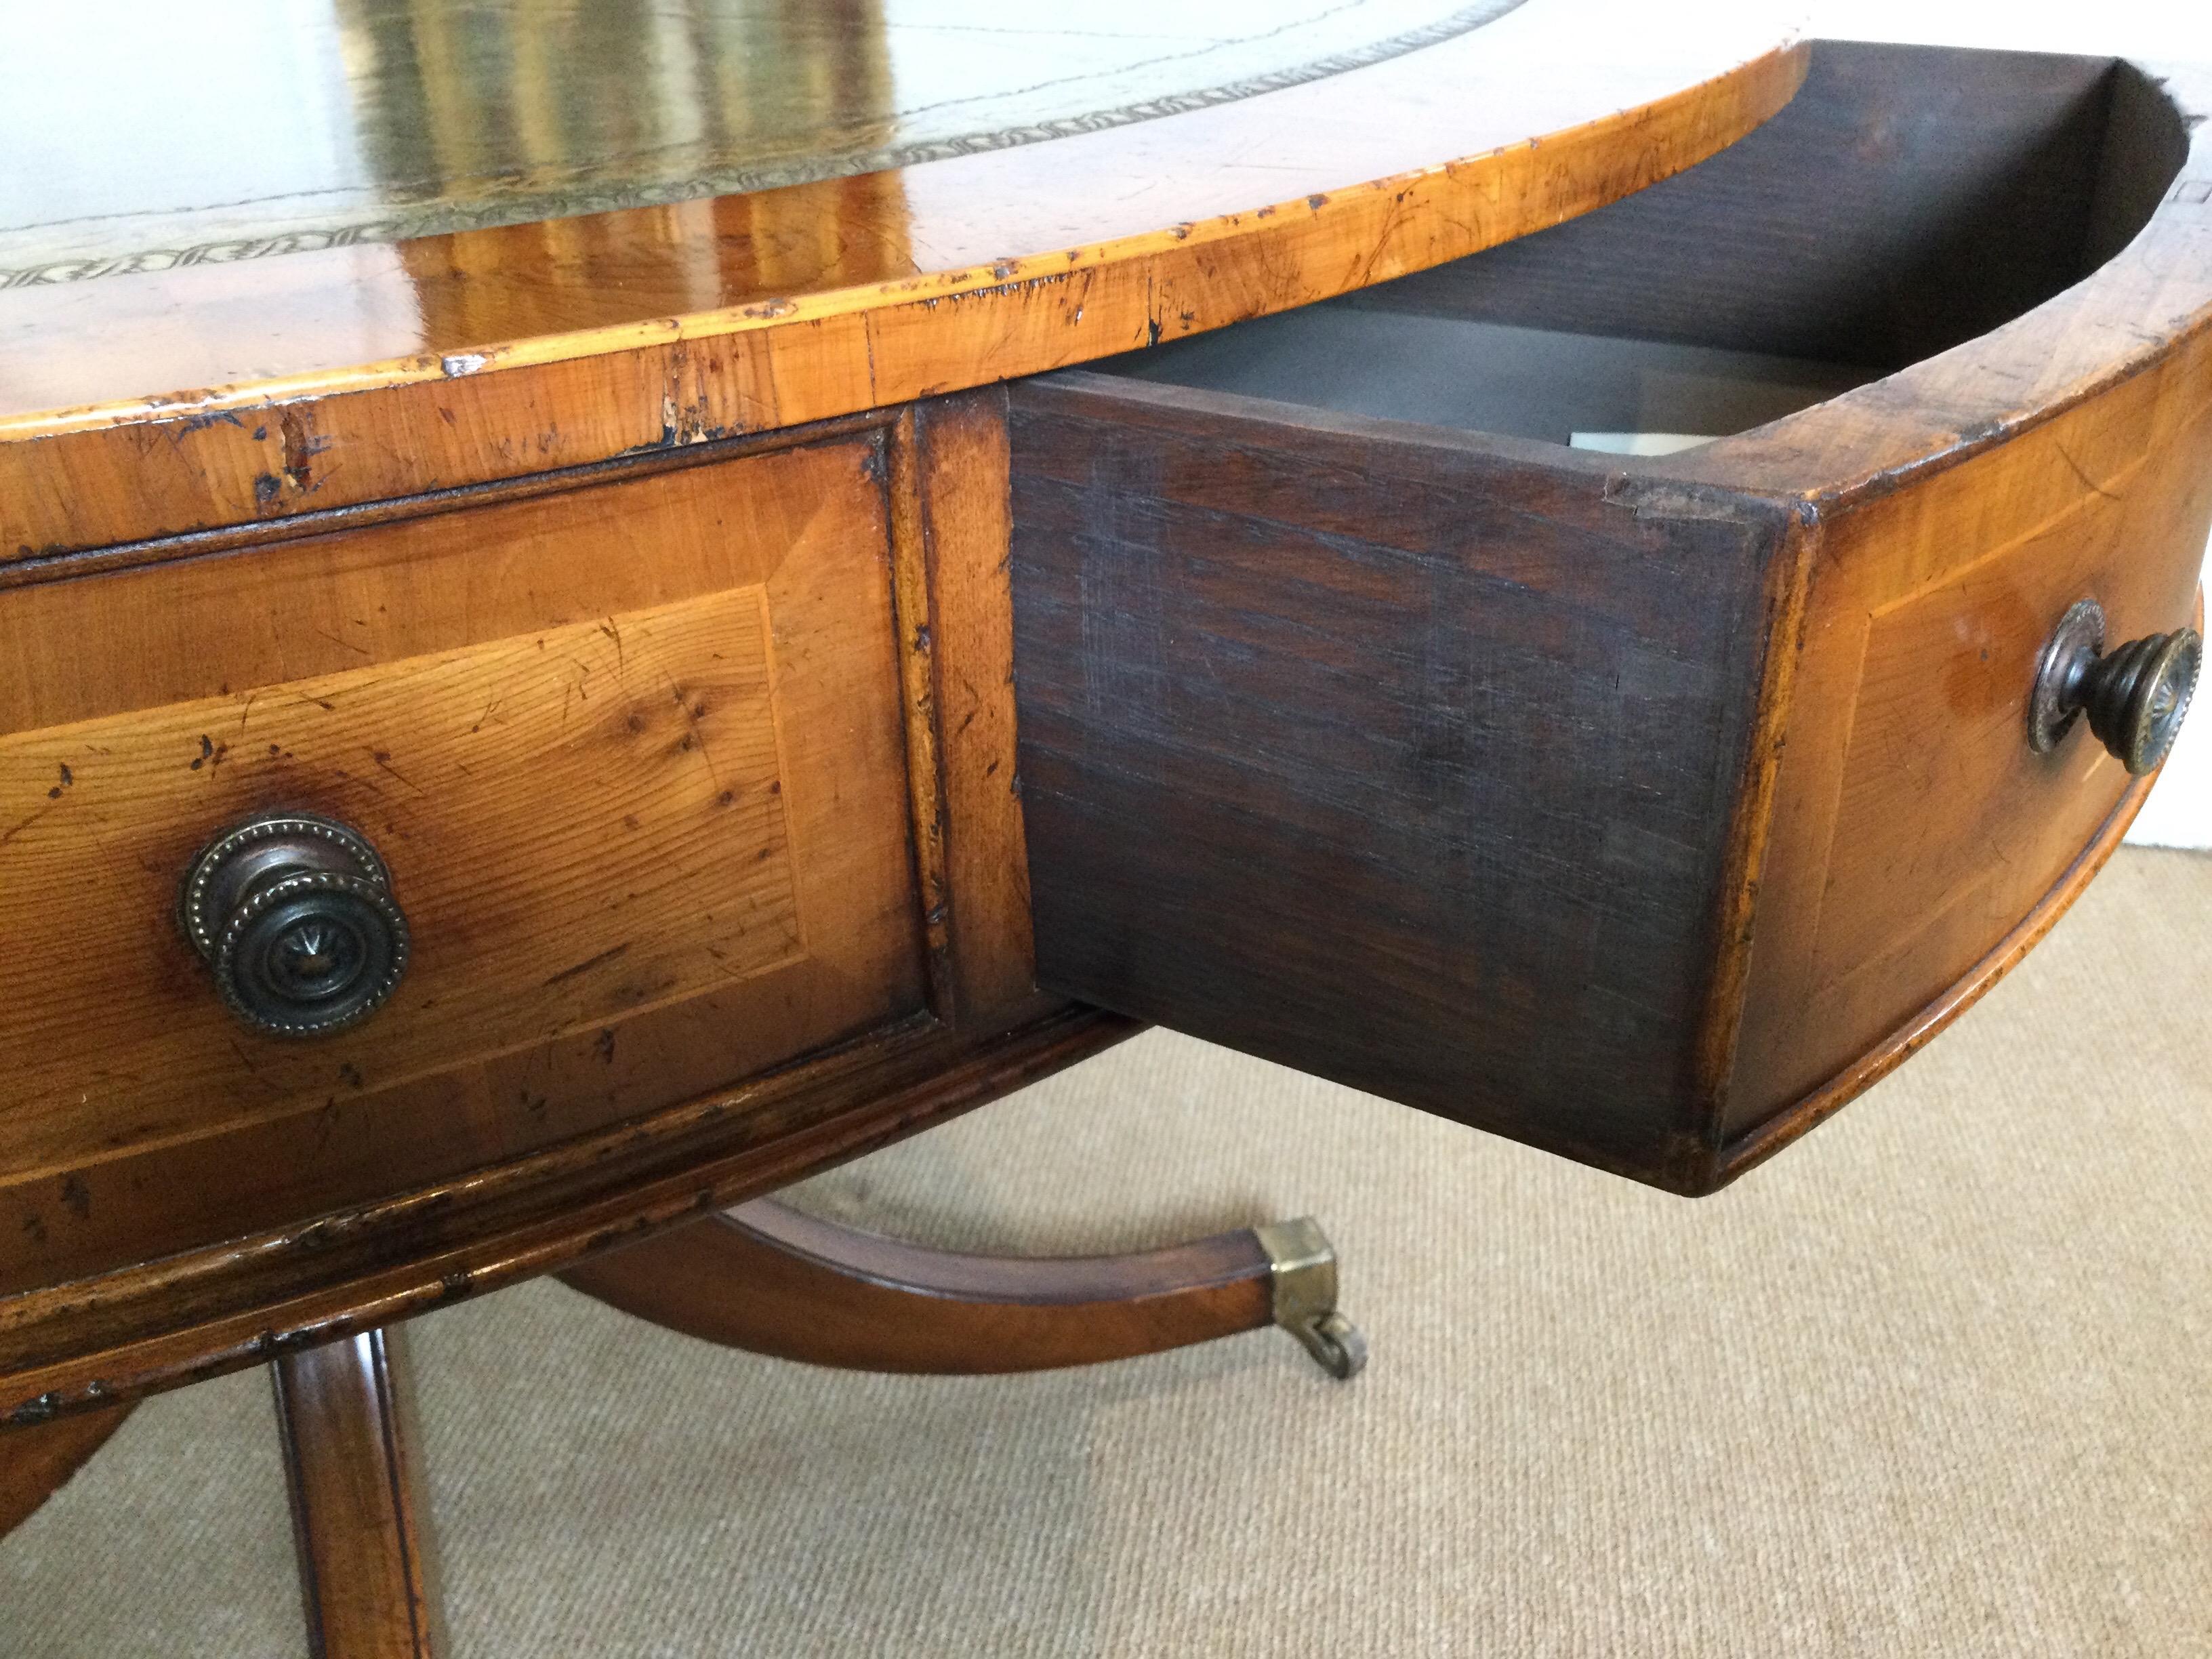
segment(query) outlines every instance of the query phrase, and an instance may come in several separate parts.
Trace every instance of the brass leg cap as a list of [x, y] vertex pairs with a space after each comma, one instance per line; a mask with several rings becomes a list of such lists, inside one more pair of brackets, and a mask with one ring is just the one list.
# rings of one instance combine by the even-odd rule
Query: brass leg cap
[[1368, 1346], [1362, 1334], [1337, 1309], [1337, 1259], [1333, 1246], [1310, 1217], [1290, 1221], [1266, 1224], [1254, 1230], [1270, 1257], [1273, 1272], [1273, 1307], [1275, 1322], [1291, 1333], [1329, 1376], [1346, 1381], [1365, 1366]]

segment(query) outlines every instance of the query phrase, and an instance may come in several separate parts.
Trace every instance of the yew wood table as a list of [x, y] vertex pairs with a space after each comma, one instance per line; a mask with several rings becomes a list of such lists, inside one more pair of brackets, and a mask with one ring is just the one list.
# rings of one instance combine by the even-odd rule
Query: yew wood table
[[[2106, 60], [1797, 42], [1753, 4], [1664, 9], [1620, 0], [1132, 4], [1066, 33], [985, 7], [955, 26], [906, 1], [240, 4], [11, 21], [0, 78], [0, 1528], [27, 1514], [148, 1392], [258, 1363], [274, 1371], [316, 1650], [422, 1653], [434, 1623], [394, 1337], [407, 1316], [541, 1273], [677, 1329], [816, 1364], [955, 1372], [1079, 1364], [1282, 1323], [1339, 1376], [1360, 1362], [1320, 1228], [1282, 1220], [1139, 1256], [1043, 1262], [948, 1255], [842, 1230], [769, 1194], [1161, 1023], [1687, 1195], [1711, 1191], [1784, 1146], [1911, 1053], [2019, 959], [2097, 871], [2140, 803], [2194, 686], [2196, 573], [2212, 509], [2212, 77]], [[237, 118], [178, 131], [222, 64]]]

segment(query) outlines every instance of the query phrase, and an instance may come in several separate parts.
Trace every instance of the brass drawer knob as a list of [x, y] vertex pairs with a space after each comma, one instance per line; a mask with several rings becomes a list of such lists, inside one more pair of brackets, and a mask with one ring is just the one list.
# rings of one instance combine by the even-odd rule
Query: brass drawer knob
[[223, 1003], [243, 1024], [271, 1035], [310, 1037], [356, 1024], [386, 1001], [404, 972], [409, 955], [409, 929], [382, 860], [366, 839], [343, 823], [308, 813], [265, 813], [235, 824], [200, 851], [187, 871], [179, 902], [182, 929], [212, 969]]
[[2106, 617], [2094, 599], [2082, 599], [2069, 609], [2041, 653], [2029, 709], [2029, 744], [2039, 753], [2053, 749], [2080, 713], [2086, 711], [2092, 731], [2132, 775], [2154, 771], [2169, 750], [2191, 702], [2202, 658], [2202, 639], [2193, 628], [2137, 639], [2105, 653]]

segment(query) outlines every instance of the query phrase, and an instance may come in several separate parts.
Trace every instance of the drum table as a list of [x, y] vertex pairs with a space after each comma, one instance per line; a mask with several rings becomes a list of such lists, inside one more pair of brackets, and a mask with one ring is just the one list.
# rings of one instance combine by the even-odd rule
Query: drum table
[[410, 1315], [540, 1273], [678, 1330], [797, 1360], [911, 1371], [1017, 1370], [1132, 1355], [1279, 1322], [1340, 1376], [1363, 1358], [1316, 1224], [1285, 1220], [1129, 1258], [1029, 1261], [942, 1255], [810, 1218], [766, 1195], [1162, 1024], [1687, 1195], [1711, 1192], [1784, 1146], [1934, 1036], [2041, 937], [2117, 844], [2188, 705], [2212, 463], [2212, 76], [2107, 60], [1796, 41], [1755, 3], [1134, 1], [1061, 28], [1030, 7], [789, 0], [240, 1], [223, 9], [117, 3], [11, 19], [0, 67], [0, 1528], [35, 1508], [147, 1392], [265, 1363], [283, 1419], [312, 1645], [331, 1655], [426, 1652], [433, 1624], [393, 1327]]

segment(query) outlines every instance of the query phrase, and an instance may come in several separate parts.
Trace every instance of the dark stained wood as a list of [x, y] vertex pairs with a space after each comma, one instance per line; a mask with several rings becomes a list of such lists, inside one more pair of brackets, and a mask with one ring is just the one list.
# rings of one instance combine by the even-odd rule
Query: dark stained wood
[[[0, 596], [18, 811], [0, 823], [47, 893], [82, 900], [135, 974], [115, 1048], [191, 1056], [173, 1101], [144, 1076], [78, 1079], [104, 961], [19, 951], [73, 1064], [0, 1099], [0, 1410], [29, 1423], [359, 1331], [702, 1215], [910, 1131], [1125, 1036], [1130, 1019], [1066, 1004], [1091, 995], [1686, 1192], [1708, 1190], [1814, 1122], [2000, 974], [2075, 890], [2140, 797], [2079, 733], [2047, 761], [2019, 741], [2027, 653], [2078, 587], [2097, 588], [2124, 635], [2184, 621], [2212, 479], [2212, 183], [2203, 82], [2095, 64], [1957, 64], [1984, 100], [1938, 100], [1959, 161], [1899, 170], [1921, 141], [1882, 115], [1856, 146], [1816, 142], [1847, 92], [1898, 112], [1881, 63], [1937, 95], [1951, 58], [1905, 52], [1825, 82], [1790, 234], [1753, 248], [1778, 293], [1958, 249], [1937, 221], [1985, 231], [1984, 298], [1926, 307], [1887, 275], [1829, 330], [1870, 371], [1972, 329], [1987, 331], [1798, 414], [1677, 457], [1626, 459], [1086, 377], [875, 409], [1340, 293], [1591, 206], [1723, 143], [1786, 96], [1797, 58], [1471, 164], [1083, 246], [1049, 277], [1030, 252], [944, 281], [838, 287], [875, 255], [823, 253], [793, 306], [684, 313], [654, 270], [762, 233], [744, 259], [805, 239], [756, 198], [626, 247], [606, 223], [501, 241], [511, 280], [480, 244], [402, 250], [438, 339], [518, 330], [483, 365], [343, 354], [342, 330], [250, 386], [27, 416], [0, 432], [0, 506], [28, 561]], [[662, 606], [720, 633], [676, 659], [744, 681], [721, 710], [786, 793], [786, 832], [717, 839], [679, 812], [654, 823], [675, 857], [746, 851], [789, 878], [728, 982], [687, 980], [551, 1018], [552, 942], [603, 926], [588, 872], [660, 770], [632, 755], [598, 774], [553, 746], [538, 788], [447, 780], [476, 832], [496, 817], [532, 855], [505, 909], [455, 870], [499, 837], [456, 835], [367, 754], [289, 778], [402, 830], [448, 948], [508, 988], [465, 1020], [419, 1007], [384, 1087], [247, 1089], [237, 1058], [148, 1017], [193, 984], [154, 904], [202, 826], [177, 801], [257, 805], [237, 750], [159, 770], [190, 715], [343, 679], [474, 674]], [[122, 281], [111, 353], [0, 300], [0, 320], [106, 374], [181, 314], [186, 277]], [[49, 745], [94, 731], [135, 755], [113, 843]], [[640, 939], [678, 955], [726, 939], [659, 896]], [[1691, 313], [1696, 261], [1645, 261], [1656, 328]], [[1832, 258], [1807, 203], [1879, 201], [1929, 234], [1905, 248], [1871, 210], [1837, 214]], [[205, 316], [212, 350], [286, 326], [282, 308]], [[456, 702], [423, 678], [392, 723], [417, 743]], [[874, 409], [769, 451], [726, 434]], [[1748, 282], [1707, 307], [1730, 327], [1766, 327]], [[1514, 320], [1555, 324], [1584, 301], [1557, 283]], [[40, 1065], [38, 1032], [8, 1027], [15, 1076]], [[1189, 130], [1161, 123], [1162, 156], [1188, 160]], [[749, 635], [732, 620], [744, 590], [767, 596]], [[343, 734], [347, 702], [299, 718]], [[83, 832], [40, 846], [50, 812]]]
[[1996, 327], [2067, 287], [2147, 217], [2155, 196], [2130, 216], [2123, 204], [2101, 238], [2091, 234], [2098, 196], [2136, 191], [2157, 169], [2126, 150], [2148, 124], [2125, 119], [2108, 143], [2124, 71], [2110, 59], [1819, 41], [1802, 91], [1776, 118], [1709, 161], [1600, 212], [1471, 258], [1359, 291], [1341, 303], [1714, 346], [1894, 370]]
[[[1938, 354], [1765, 426], [1669, 457], [1608, 459], [1162, 386], [1066, 374], [1012, 391], [1023, 762], [1042, 981], [1685, 1192], [1710, 1191], [1810, 1127], [1918, 1045], [2016, 961], [2095, 871], [2142, 796], [2086, 734], [2041, 757], [2023, 740], [2037, 650], [2074, 599], [2103, 602], [2115, 642], [2186, 623], [2212, 509], [2212, 156], [2197, 118], [2212, 84], [2112, 63], [1817, 45], [1838, 60], [1812, 104], [1673, 187], [1710, 253], [1649, 197], [1609, 208], [1575, 229], [1571, 256], [1515, 246], [1401, 289], [1391, 301], [1506, 321], [1886, 361]], [[1791, 177], [1840, 209], [1776, 228], [1753, 210]], [[1932, 277], [1973, 294], [1949, 310], [1891, 303]], [[1909, 163], [1928, 141], [1957, 152], [1915, 186]], [[1915, 87], [1930, 111], [1929, 140], [1903, 119]], [[1892, 222], [1971, 230], [1899, 242]], [[1856, 313], [1815, 303], [1831, 287], [1868, 299]], [[1745, 249], [1720, 246], [1723, 220], [1753, 227]], [[1828, 332], [1776, 333], [1793, 316]]]
[[2188, 621], [2212, 509], [2212, 151], [2203, 123], [2212, 87], [2203, 70], [2122, 67], [2112, 75], [2112, 112], [2088, 227], [2092, 247], [2124, 246], [2074, 286], [1974, 342], [1769, 426], [1672, 459], [1662, 470], [1796, 499], [1818, 518], [1820, 550], [1809, 571], [1795, 691], [1783, 717], [1769, 849], [1759, 881], [1737, 1055], [1720, 1125], [1724, 1168], [1740, 1169], [1833, 1109], [1840, 1081], [1880, 1075], [1876, 1058], [1933, 1030], [2011, 964], [2092, 873], [2142, 798], [2086, 736], [2039, 757], [2017, 742], [2036, 653], [2063, 607], [2087, 592], [2106, 605], [2116, 642]]
[[531, 1276], [765, 1192], [882, 1146], [1097, 1053], [1143, 1028], [1103, 1010], [1063, 1008], [1018, 1027], [955, 1035], [921, 1018], [675, 1108], [392, 1197], [147, 1264], [135, 1271], [0, 1297], [0, 1422], [28, 1423], [253, 1364], [291, 1349], [371, 1328]]
[[131, 1412], [133, 1404], [127, 1402], [42, 1422], [0, 1429], [0, 1538], [15, 1528], [31, 1516], [105, 1444]]
[[1085, 1364], [1152, 1353], [1269, 1326], [1273, 1322], [1272, 1264], [1261, 1239], [1245, 1228], [1154, 1251], [1094, 1258], [1007, 1258], [930, 1249], [810, 1217], [774, 1200], [759, 1200], [568, 1268], [561, 1276], [570, 1286], [635, 1316], [702, 1339], [787, 1359], [845, 1369], [943, 1375], [1000, 1374]]
[[428, 1659], [434, 1650], [434, 1593], [428, 1557], [427, 1515], [418, 1485], [404, 1359], [396, 1334], [379, 1329], [280, 1357], [270, 1364], [294, 1528], [309, 1650], [318, 1659]]
[[2087, 276], [2113, 259], [2150, 221], [2189, 163], [2191, 144], [2189, 119], [2176, 120], [2178, 100], [2192, 111], [2202, 102], [2204, 70], [2201, 64], [2179, 72], [2171, 91], [2165, 79], [2133, 63], [2122, 61], [2114, 65], [2110, 82], [2107, 110], [2081, 274]]
[[1041, 980], [1048, 987], [1650, 1180], [1695, 1184], [1694, 1032], [1715, 962], [1715, 910], [1769, 629], [1770, 586], [1795, 580], [1789, 512], [1713, 490], [1634, 490], [1601, 460], [1529, 443], [1402, 427], [1073, 372], [1012, 391], [1021, 756]]
[[[2038, 757], [2016, 741], [2035, 653], [2067, 603], [2091, 593], [2106, 605], [2116, 641], [2185, 622], [2212, 509], [2206, 320], [2212, 309], [2212, 155], [2201, 122], [2212, 94], [2203, 71], [2077, 59], [1817, 42], [1806, 91], [1778, 120], [1712, 163], [1586, 221], [1378, 292], [1375, 302], [1721, 344], [1820, 351], [1899, 372], [1765, 427], [1635, 470], [1796, 501], [1816, 521], [1790, 683], [1765, 703], [1773, 798], [1755, 857], [1741, 866], [1743, 1010], [1717, 1027], [1713, 1055], [1727, 1073], [1714, 1125], [1723, 1170], [1742, 1169], [1821, 1118], [1985, 988], [2055, 917], [2124, 829], [2140, 793], [2085, 741]], [[1887, 297], [1928, 275], [1954, 314], [1916, 322]], [[1784, 179], [1819, 179], [1821, 213], [1784, 212]], [[1919, 253], [1897, 237], [1920, 225]]]

